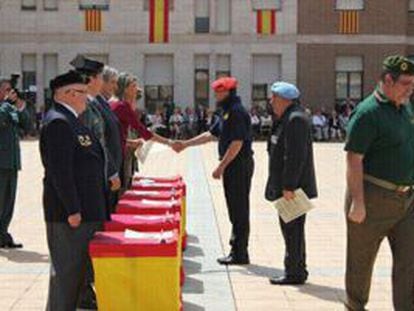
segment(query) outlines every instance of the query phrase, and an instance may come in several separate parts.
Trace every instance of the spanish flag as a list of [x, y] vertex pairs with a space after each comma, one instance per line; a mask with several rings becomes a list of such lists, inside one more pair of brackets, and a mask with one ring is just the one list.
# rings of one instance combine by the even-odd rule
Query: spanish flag
[[164, 43], [169, 41], [169, 0], [150, 0], [149, 6], [150, 20], [150, 30], [149, 41], [152, 43]]
[[101, 32], [102, 30], [102, 11], [98, 9], [89, 9], [85, 10], [85, 30], [88, 32]]
[[340, 12], [339, 23], [339, 32], [342, 34], [358, 34], [359, 32], [359, 11], [357, 10], [345, 10]]
[[267, 35], [275, 34], [276, 32], [276, 10], [258, 10], [257, 13], [257, 32], [258, 34]]

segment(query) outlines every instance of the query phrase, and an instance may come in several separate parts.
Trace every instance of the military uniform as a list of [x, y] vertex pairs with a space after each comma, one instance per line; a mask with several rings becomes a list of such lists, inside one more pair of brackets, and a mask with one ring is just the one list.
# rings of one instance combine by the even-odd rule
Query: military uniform
[[[43, 201], [48, 243], [52, 265], [51, 270], [49, 289], [48, 310], [53, 311], [59, 310], [66, 311], [76, 310], [80, 297], [84, 297], [86, 289], [84, 286], [87, 270], [91, 268], [88, 252], [88, 244], [95, 232], [102, 227], [102, 223], [106, 220], [105, 169], [104, 152], [94, 133], [80, 122], [75, 112], [70, 109], [63, 103], [56, 103], [53, 109], [49, 110], [45, 117], [40, 139], [40, 148], [43, 165], [45, 169]], [[51, 84], [52, 89], [71, 84], [82, 83], [83, 79], [78, 73], [70, 72], [56, 78]], [[68, 217], [77, 213], [81, 214], [82, 221], [79, 227], [73, 229], [68, 223]]]
[[30, 123], [28, 114], [26, 110], [20, 111], [7, 102], [0, 102], [0, 246], [13, 245], [13, 240], [8, 231], [9, 226], [12, 219], [14, 208], [17, 184], [18, 172], [21, 168], [21, 161], [19, 137], [19, 129], [28, 130]]
[[[357, 154], [364, 155], [363, 161], [364, 183], [364, 196], [366, 212], [366, 218], [362, 224], [354, 223], [347, 218], [347, 241], [346, 294], [347, 294], [346, 305], [349, 310], [364, 310], [368, 300], [373, 267], [378, 250], [383, 239], [388, 238], [393, 256], [393, 300], [395, 310], [414, 310], [414, 211], [413, 207], [414, 163], [414, 115], [408, 105], [403, 105], [398, 108], [383, 93], [380, 86], [377, 90], [363, 101], [352, 114], [347, 130], [348, 134], [345, 150]], [[412, 71], [406, 73], [414, 75], [414, 65], [402, 57], [394, 64], [395, 59], [386, 59], [385, 66], [391, 61], [392, 66], [399, 65], [403, 69], [411, 65]], [[352, 203], [351, 194], [347, 193], [345, 208], [348, 216]]]
[[226, 168], [223, 175], [223, 184], [230, 221], [232, 225], [232, 229], [230, 241], [231, 249], [231, 256], [235, 259], [248, 263], [248, 244], [250, 229], [249, 215], [250, 211], [250, 198], [251, 181], [254, 170], [254, 164], [252, 146], [252, 132], [249, 114], [242, 105], [240, 98], [234, 95], [230, 95], [221, 105], [223, 110], [221, 116], [217, 118], [215, 124], [210, 128], [210, 133], [218, 138], [218, 151], [220, 160], [224, 157], [230, 145], [234, 141], [243, 141], [242, 148], [234, 160]]

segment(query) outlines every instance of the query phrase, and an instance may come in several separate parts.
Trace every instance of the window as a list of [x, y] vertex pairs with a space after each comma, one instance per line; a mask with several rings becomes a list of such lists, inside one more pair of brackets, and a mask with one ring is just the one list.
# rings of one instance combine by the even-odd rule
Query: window
[[227, 77], [231, 76], [231, 59], [230, 55], [217, 55], [216, 60], [216, 79], [223, 77]]
[[194, 89], [195, 97], [195, 105], [197, 106], [201, 105], [204, 106], [208, 106], [209, 100], [209, 90], [210, 86], [209, 75], [209, 55], [196, 55], [195, 58], [195, 70], [194, 83], [195, 91]]
[[[162, 0], [144, 0], [144, 11], [149, 11], [150, 3], [150, 1], [164, 1]], [[174, 0], [168, 0], [168, 2], [169, 10], [172, 11], [174, 10]]]
[[336, 9], [339, 10], [363, 10], [364, 8], [364, 0], [336, 0]]
[[147, 55], [145, 58], [144, 81], [145, 89], [145, 106], [149, 112], [154, 112], [158, 108], [162, 107], [166, 103], [172, 102], [174, 97], [174, 90], [173, 86], [174, 82], [173, 57], [169, 55]]
[[410, 12], [414, 12], [414, 0], [409, 0], [409, 10]]
[[34, 54], [24, 54], [23, 53], [21, 62], [22, 72], [22, 86], [23, 90], [28, 90], [34, 87], [36, 87], [36, 55]]
[[37, 9], [36, 0], [22, 0], [21, 3], [21, 9], [24, 10], [31, 11], [35, 11]]
[[194, 0], [195, 2], [195, 33], [209, 33], [210, 29], [209, 6], [209, 1], [207, 0]]
[[230, 0], [216, 0], [216, 32], [221, 33], [229, 33], [231, 30], [231, 5]]
[[270, 87], [276, 81], [280, 80], [281, 57], [278, 55], [253, 55], [253, 74], [252, 97], [252, 101], [253, 107], [256, 107], [260, 109], [265, 109], [267, 104], [267, 98], [269, 93]]
[[363, 96], [363, 62], [362, 57], [337, 57], [336, 62], [336, 101], [340, 103], [347, 99], [351, 99], [356, 101], [360, 101]]
[[43, 0], [43, 2], [44, 10], [49, 11], [54, 11], [58, 10], [58, 0]]
[[110, 0], [79, 0], [79, 9], [82, 10], [94, 9], [105, 10], [109, 10]]
[[258, 10], [281, 10], [281, 0], [251, 0], [253, 10], [257, 11]]
[[53, 78], [57, 76], [58, 72], [58, 55], [56, 54], [47, 54], [43, 55], [43, 80], [45, 99], [46, 101], [50, 101], [52, 99], [51, 96], [51, 91], [49, 87], [50, 82]]

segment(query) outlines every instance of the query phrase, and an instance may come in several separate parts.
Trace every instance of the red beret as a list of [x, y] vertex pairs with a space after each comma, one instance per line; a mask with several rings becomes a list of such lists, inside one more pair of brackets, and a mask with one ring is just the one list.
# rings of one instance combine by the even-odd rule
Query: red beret
[[219, 91], [217, 92], [225, 91], [229, 91], [233, 89], [236, 89], [238, 85], [238, 81], [235, 78], [231, 77], [224, 77], [217, 80], [212, 83], [212, 87], [214, 91]]

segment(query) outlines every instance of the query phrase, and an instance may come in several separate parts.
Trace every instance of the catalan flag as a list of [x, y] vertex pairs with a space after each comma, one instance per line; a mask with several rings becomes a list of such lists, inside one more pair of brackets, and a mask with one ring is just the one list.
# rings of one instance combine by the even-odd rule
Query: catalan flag
[[169, 41], [169, 0], [149, 0], [150, 2], [149, 4], [150, 24], [149, 41], [152, 43], [164, 43]]
[[339, 32], [342, 34], [358, 34], [360, 26], [359, 25], [359, 11], [357, 10], [344, 10], [340, 12], [339, 21]]
[[85, 10], [85, 30], [88, 32], [101, 32], [102, 30], [102, 11], [98, 9], [89, 9]]
[[275, 34], [276, 32], [276, 10], [257, 10], [257, 32], [258, 34], [267, 35]]

